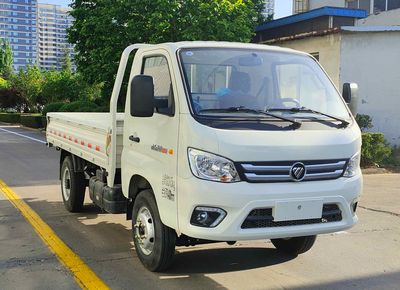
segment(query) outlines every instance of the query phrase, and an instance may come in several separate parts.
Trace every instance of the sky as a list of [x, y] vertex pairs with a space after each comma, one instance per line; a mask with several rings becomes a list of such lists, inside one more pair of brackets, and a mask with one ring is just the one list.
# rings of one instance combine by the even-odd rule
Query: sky
[[[291, 15], [292, 9], [292, 0], [275, 0], [275, 13], [274, 18], [276, 19]], [[37, 2], [51, 4], [55, 4], [63, 6], [68, 6], [71, 2], [71, 0], [40, 0]]]
[[73, 1], [67, 0], [38, 0], [39, 3], [52, 4], [60, 5], [66, 7]]
[[291, 0], [275, 0], [275, 10], [274, 19], [276, 19], [288, 16], [292, 14], [292, 5], [293, 1]]

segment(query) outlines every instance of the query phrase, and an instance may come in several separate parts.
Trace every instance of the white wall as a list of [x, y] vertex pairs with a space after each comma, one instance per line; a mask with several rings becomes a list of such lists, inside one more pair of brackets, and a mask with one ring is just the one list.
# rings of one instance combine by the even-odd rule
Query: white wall
[[339, 78], [340, 52], [340, 34], [336, 33], [323, 36], [311, 37], [300, 39], [295, 40], [285, 41], [281, 43], [274, 43], [274, 45], [291, 48], [297, 50], [309, 53], [319, 53], [319, 61], [333, 81], [336, 86], [339, 86], [340, 81]]
[[326, 6], [341, 7], [345, 7], [345, 0], [310, 0], [309, 2], [310, 10], [315, 9]]
[[357, 20], [356, 22], [356, 26], [377, 26], [382, 25], [386, 26], [393, 25], [400, 25], [400, 9], [394, 9], [396, 10], [391, 10], [383, 12], [380, 13], [375, 15], [371, 15], [366, 18]]
[[358, 82], [361, 101], [359, 107], [359, 113], [370, 115], [373, 119], [374, 128], [370, 131], [379, 131], [384, 133], [388, 141], [392, 144], [400, 145], [400, 36], [400, 32], [360, 32], [356, 33], [342, 33], [341, 52], [340, 79], [341, 85], [345, 82]]

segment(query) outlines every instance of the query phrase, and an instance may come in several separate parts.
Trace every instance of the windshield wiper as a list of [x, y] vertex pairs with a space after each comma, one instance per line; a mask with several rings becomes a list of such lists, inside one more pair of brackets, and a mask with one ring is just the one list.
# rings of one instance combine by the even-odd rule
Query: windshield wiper
[[247, 108], [243, 106], [242, 106], [237, 107], [222, 108], [214, 109], [204, 109], [199, 111], [198, 113], [217, 112], [225, 113], [238, 112], [260, 114], [264, 115], [278, 119], [292, 123], [294, 125], [292, 125], [294, 129], [297, 129], [301, 127], [302, 123], [295, 120], [291, 118], [284, 117], [267, 112], [266, 111]]
[[337, 117], [321, 112], [311, 109], [304, 107], [300, 107], [302, 108], [288, 108], [290, 109], [282, 108], [276, 108], [268, 109], [267, 112], [272, 111], [287, 111], [295, 113], [311, 113], [327, 117], [340, 122], [341, 124], [338, 126], [341, 128], [346, 128], [350, 123], [347, 121]]

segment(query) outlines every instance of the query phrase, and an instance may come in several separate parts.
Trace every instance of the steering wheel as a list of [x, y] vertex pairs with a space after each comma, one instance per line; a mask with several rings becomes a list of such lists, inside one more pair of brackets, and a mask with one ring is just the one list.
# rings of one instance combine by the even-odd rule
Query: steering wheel
[[228, 92], [220, 98], [220, 104], [221, 108], [237, 107], [256, 108], [258, 107], [257, 101], [257, 97], [247, 94], [237, 94], [230, 92]]
[[291, 98], [280, 98], [282, 99], [278, 99], [274, 104], [274, 107], [286, 108], [287, 107], [283, 104], [286, 103], [294, 103], [296, 107], [297, 108], [301, 108], [301, 104], [300, 103], [297, 99]]

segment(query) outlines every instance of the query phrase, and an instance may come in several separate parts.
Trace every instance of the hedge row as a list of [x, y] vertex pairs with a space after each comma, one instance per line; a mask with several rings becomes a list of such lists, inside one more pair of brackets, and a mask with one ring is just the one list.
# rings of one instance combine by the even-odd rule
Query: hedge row
[[38, 115], [30, 115], [15, 113], [0, 113], [0, 122], [11, 123], [18, 123], [24, 126], [32, 128], [46, 128], [47, 122], [46, 117]]
[[42, 113], [45, 117], [47, 113], [52, 112], [108, 112], [109, 110], [108, 106], [100, 106], [93, 102], [89, 101], [76, 101], [74, 102], [67, 103], [63, 102], [58, 102], [47, 104], [43, 109]]
[[0, 122], [11, 123], [20, 123], [20, 115], [22, 114], [16, 113], [0, 113]]
[[46, 128], [47, 124], [47, 122], [46, 117], [42, 116], [28, 115], [21, 115], [20, 123], [24, 126], [32, 128]]
[[376, 165], [382, 165], [386, 160], [392, 153], [392, 148], [385, 139], [384, 134], [380, 133], [364, 132], [362, 135], [362, 139], [361, 162], [361, 166], [364, 167]]

